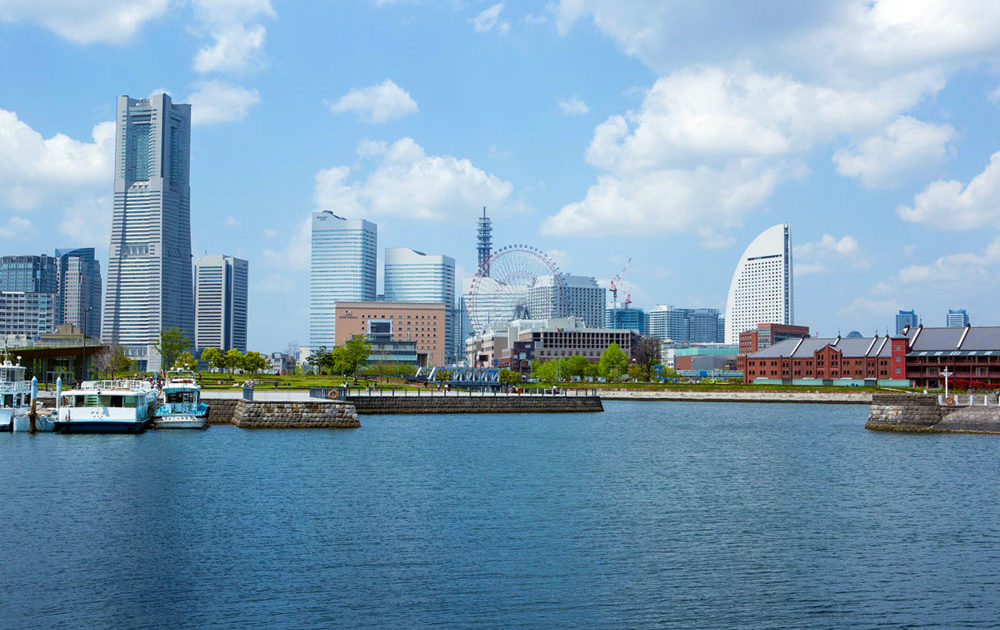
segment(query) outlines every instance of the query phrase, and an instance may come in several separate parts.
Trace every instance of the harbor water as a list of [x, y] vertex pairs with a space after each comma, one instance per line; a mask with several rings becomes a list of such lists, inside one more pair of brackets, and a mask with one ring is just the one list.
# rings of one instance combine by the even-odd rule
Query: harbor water
[[357, 430], [245, 430], [219, 425], [205, 432], [150, 432], [140, 435], [0, 435], [0, 628], [404, 628], [419, 627], [590, 628], [924, 628], [995, 627], [1000, 617], [1000, 436], [883, 434], [865, 431], [866, 405], [607, 402], [605, 413], [531, 415], [367, 416]]

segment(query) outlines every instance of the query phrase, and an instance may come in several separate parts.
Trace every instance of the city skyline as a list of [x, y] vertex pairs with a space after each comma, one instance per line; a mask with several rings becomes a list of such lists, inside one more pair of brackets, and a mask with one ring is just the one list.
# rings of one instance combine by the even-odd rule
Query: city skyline
[[[795, 320], [826, 336], [844, 330], [884, 333], [900, 308], [934, 315], [960, 304], [975, 323], [988, 324], [997, 308], [996, 184], [995, 141], [987, 132], [998, 114], [998, 84], [989, 62], [1000, 52], [997, 6], [968, 4], [908, 11], [904, 2], [832, 3], [821, 7], [760, 3], [752, 16], [700, 3], [667, 11], [661, 3], [557, 2], [546, 8], [518, 3], [361, 3], [318, 6], [201, 2], [124, 2], [75, 8], [69, 21], [60, 3], [17, 8], [0, 5], [0, 35], [8, 51], [0, 61], [0, 160], [11, 166], [0, 176], [0, 254], [27, 254], [62, 247], [93, 247], [110, 279], [106, 242], [112, 212], [115, 94], [152, 95], [165, 90], [192, 107], [191, 216], [193, 251], [227, 251], [251, 261], [249, 346], [265, 350], [308, 341], [309, 216], [317, 208], [379, 223], [381, 245], [439, 252], [456, 259], [456, 286], [476, 270], [475, 229], [484, 204], [493, 220], [493, 246], [528, 242], [550, 254], [565, 272], [606, 282], [632, 257], [624, 282], [636, 306], [648, 310], [658, 303], [725, 309], [727, 281], [743, 247], [767, 226], [786, 221], [795, 229]], [[366, 41], [340, 36], [344, 23], [366, 30]], [[229, 47], [226, 32], [259, 33]], [[131, 7], [133, 20], [113, 19]]]

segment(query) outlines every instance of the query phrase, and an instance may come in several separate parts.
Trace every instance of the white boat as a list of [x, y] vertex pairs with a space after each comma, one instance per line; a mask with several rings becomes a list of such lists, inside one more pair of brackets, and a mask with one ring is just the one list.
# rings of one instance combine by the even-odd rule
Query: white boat
[[65, 433], [139, 433], [148, 428], [157, 406], [158, 392], [150, 382], [140, 380], [86, 381], [78, 388], [62, 392], [61, 403], [55, 423], [55, 431]]
[[31, 382], [25, 379], [26, 367], [12, 363], [9, 359], [5, 359], [0, 366], [0, 431], [7, 432], [18, 430], [27, 430], [30, 422], [31, 400]]
[[209, 409], [208, 405], [200, 401], [200, 387], [192, 373], [175, 373], [169, 375], [167, 383], [162, 388], [161, 402], [154, 416], [153, 424], [156, 429], [207, 429], [207, 420]]

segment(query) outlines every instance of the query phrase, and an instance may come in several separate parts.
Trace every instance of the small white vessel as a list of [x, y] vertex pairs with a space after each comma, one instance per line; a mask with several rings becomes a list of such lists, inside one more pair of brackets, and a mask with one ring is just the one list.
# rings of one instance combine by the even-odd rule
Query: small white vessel
[[154, 416], [154, 427], [158, 429], [207, 429], [207, 419], [210, 406], [200, 401], [200, 387], [197, 383], [193, 373], [183, 372], [170, 374], [166, 383], [163, 387], [161, 402]]
[[9, 359], [5, 359], [0, 366], [0, 432], [7, 432], [27, 430], [30, 422], [31, 400], [31, 382], [25, 379], [26, 367], [12, 363]]
[[54, 428], [56, 432], [69, 433], [140, 433], [148, 427], [157, 406], [158, 392], [150, 382], [139, 380], [86, 381], [78, 388], [62, 392], [60, 406]]

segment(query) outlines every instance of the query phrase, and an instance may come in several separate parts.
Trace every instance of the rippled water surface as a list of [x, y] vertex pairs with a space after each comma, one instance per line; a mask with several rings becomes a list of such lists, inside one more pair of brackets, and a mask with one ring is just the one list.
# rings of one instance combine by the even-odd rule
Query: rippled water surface
[[248, 431], [220, 426], [203, 433], [153, 432], [136, 436], [0, 435], [0, 626], [13, 628], [484, 627], [528, 628], [704, 627], [995, 627], [1000, 621], [1000, 439], [994, 436], [900, 435], [865, 432], [865, 406], [609, 403], [604, 414], [479, 416], [365, 416], [361, 430]]

